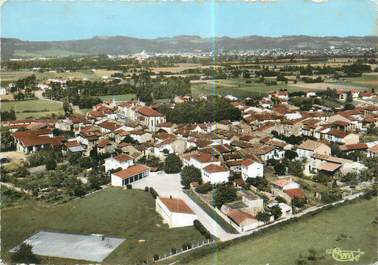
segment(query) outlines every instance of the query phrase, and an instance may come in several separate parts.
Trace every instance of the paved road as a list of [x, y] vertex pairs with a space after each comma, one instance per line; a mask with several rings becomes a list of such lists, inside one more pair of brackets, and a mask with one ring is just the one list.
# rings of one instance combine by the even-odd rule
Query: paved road
[[188, 196], [183, 192], [181, 187], [179, 174], [167, 174], [163, 172], [157, 173], [151, 173], [149, 177], [143, 179], [133, 184], [133, 189], [144, 189], [146, 186], [154, 188], [160, 196], [170, 196], [182, 199], [186, 202], [189, 207], [194, 211], [197, 216], [199, 221], [208, 229], [210, 233], [217, 237], [222, 241], [231, 240], [241, 235], [237, 234], [232, 234], [227, 232], [214, 220], [199, 206]]

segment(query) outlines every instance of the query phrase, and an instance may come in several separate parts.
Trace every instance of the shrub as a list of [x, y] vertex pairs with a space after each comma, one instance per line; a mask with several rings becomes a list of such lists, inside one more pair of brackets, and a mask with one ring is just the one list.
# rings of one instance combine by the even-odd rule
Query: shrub
[[20, 247], [16, 252], [12, 254], [11, 258], [14, 263], [24, 263], [28, 264], [33, 263], [38, 263], [40, 262], [39, 258], [35, 255], [33, 254], [32, 250], [32, 246], [29, 245], [25, 243], [21, 243]]
[[176, 248], [171, 248], [171, 253], [172, 255], [177, 253], [177, 252]]
[[149, 187], [147, 185], [144, 190], [146, 191], [144, 192], [149, 192]]
[[160, 258], [158, 254], [154, 254], [153, 257], [154, 262], [155, 261], [159, 260], [159, 258]]
[[132, 189], [132, 185], [130, 184], [128, 184], [127, 187], [127, 189]]
[[149, 188], [150, 192], [155, 199], [159, 196], [155, 189], [151, 187], [150, 186], [150, 190]]
[[207, 239], [210, 239], [211, 238], [211, 234], [210, 233], [203, 225], [199, 220], [194, 220], [193, 224], [196, 229]]
[[205, 194], [212, 190], [212, 184], [208, 182], [209, 183], [205, 183], [199, 186], [194, 190], [197, 192], [203, 194]]

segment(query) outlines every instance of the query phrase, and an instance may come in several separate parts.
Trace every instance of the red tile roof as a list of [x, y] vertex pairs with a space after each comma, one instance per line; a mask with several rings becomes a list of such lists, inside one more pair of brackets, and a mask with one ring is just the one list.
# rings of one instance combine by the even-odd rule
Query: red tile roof
[[256, 219], [252, 215], [245, 212], [243, 212], [237, 209], [231, 209], [227, 214], [227, 216], [231, 218], [235, 223], [239, 225], [245, 221], [245, 220], [250, 219]]
[[226, 172], [228, 171], [225, 167], [214, 164], [211, 164], [202, 169], [209, 173], [213, 173]]
[[129, 167], [126, 169], [113, 173], [114, 175], [119, 177], [123, 179], [127, 179], [136, 175], [140, 174], [149, 170], [150, 168], [146, 166], [141, 164], [139, 164]]
[[142, 107], [138, 109], [138, 112], [144, 116], [153, 117], [163, 116], [164, 115], [159, 112], [149, 107]]
[[305, 197], [305, 193], [300, 189], [289, 189], [284, 191], [291, 199], [298, 198], [303, 198]]
[[178, 213], [193, 214], [195, 213], [192, 210], [183, 200], [174, 198], [159, 197], [160, 201], [172, 212]]
[[112, 158], [114, 158], [114, 159], [120, 162], [124, 162], [127, 161], [132, 160], [134, 159], [130, 156], [126, 154], [121, 154]]
[[45, 145], [61, 145], [63, 140], [64, 140], [64, 137], [62, 136], [51, 137], [47, 135], [51, 133], [51, 129], [44, 129], [40, 130], [18, 131], [14, 133], [13, 132], [13, 137], [19, 141], [20, 141], [22, 145], [26, 147], [30, 146]]

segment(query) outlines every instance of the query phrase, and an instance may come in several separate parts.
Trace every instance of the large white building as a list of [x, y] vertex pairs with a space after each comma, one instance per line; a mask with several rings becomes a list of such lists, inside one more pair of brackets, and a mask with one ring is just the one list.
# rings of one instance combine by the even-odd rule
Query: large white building
[[203, 182], [209, 182], [212, 184], [216, 184], [221, 183], [228, 182], [230, 174], [229, 170], [222, 166], [214, 164], [211, 164], [203, 168], [202, 173], [202, 178]]
[[111, 184], [112, 186], [123, 187], [127, 186], [128, 184], [132, 184], [132, 183], [141, 179], [148, 176], [150, 172], [150, 168], [146, 166], [141, 164], [136, 164], [138, 165], [131, 166], [127, 168], [117, 172], [111, 174]]
[[194, 221], [198, 218], [192, 210], [183, 200], [176, 198], [157, 197], [155, 202], [156, 204], [156, 210], [162, 217], [165, 223], [167, 223], [170, 228], [192, 226]]

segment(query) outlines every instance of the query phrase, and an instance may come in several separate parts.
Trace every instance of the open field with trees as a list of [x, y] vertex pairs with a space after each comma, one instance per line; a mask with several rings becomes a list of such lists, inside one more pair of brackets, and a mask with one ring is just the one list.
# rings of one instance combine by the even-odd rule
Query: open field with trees
[[[182, 244], [199, 241], [204, 239], [198, 231], [192, 227], [169, 229], [167, 225], [162, 223], [161, 218], [155, 211], [155, 201], [149, 192], [108, 188], [81, 199], [75, 200], [59, 205], [50, 205], [34, 201], [28, 201], [18, 207], [3, 209], [1, 224], [3, 228], [1, 232], [2, 244], [2, 257], [6, 259], [10, 256], [9, 250], [31, 235], [41, 230], [46, 230], [71, 233], [86, 234], [99, 233], [111, 236], [126, 238], [125, 242], [106, 259], [104, 263], [119, 264], [132, 264], [145, 260], [152, 261], [153, 255], [167, 253], [174, 247], [181, 248]], [[65, 264], [66, 260], [44, 257], [41, 263]]]
[[64, 113], [62, 105], [60, 103], [47, 100], [37, 99], [32, 99], [34, 100], [17, 101], [1, 102], [1, 111], [8, 111], [13, 108], [16, 113], [17, 119], [24, 119], [29, 117], [34, 118], [38, 118], [47, 116], [51, 116], [52, 114], [59, 115], [63, 115]]
[[[350, 262], [350, 264], [371, 264], [376, 261], [377, 237], [377, 228], [378, 218], [376, 208], [376, 199], [361, 200], [333, 209], [323, 211], [317, 214], [293, 223], [271, 229], [265, 233], [260, 235], [252, 236], [248, 239], [239, 243], [235, 242], [230, 246], [223, 249], [217, 249], [213, 247], [209, 254], [201, 258], [196, 258], [194, 253], [189, 256], [181, 257], [180, 264], [186, 263], [193, 264], [227, 264], [263, 264], [282, 265], [305, 264], [309, 265], [320, 264], [334, 264], [335, 262], [330, 255], [326, 254], [326, 250], [338, 247], [347, 250], [360, 250], [365, 253], [361, 256], [359, 262]], [[173, 262], [172, 258], [169, 262]]]

